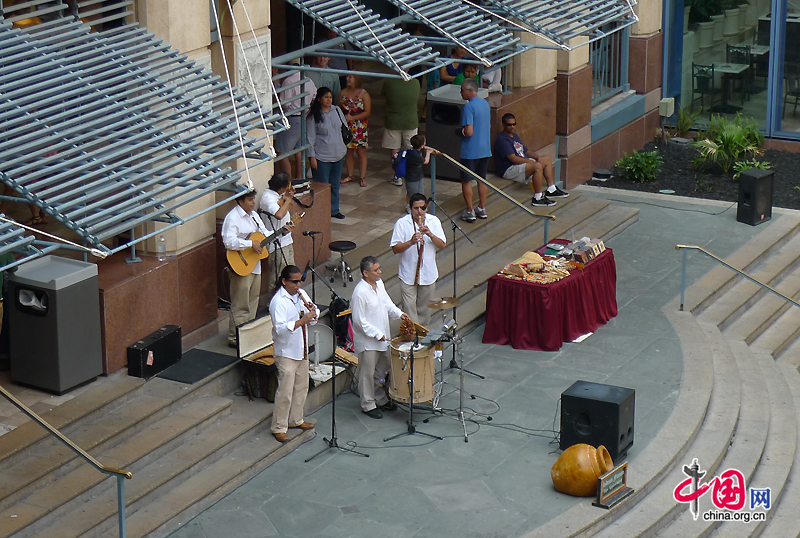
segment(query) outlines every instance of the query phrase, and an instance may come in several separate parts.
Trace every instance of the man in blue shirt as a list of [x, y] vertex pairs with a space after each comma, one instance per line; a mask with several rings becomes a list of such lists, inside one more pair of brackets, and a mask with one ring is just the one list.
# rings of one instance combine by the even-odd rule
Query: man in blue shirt
[[[555, 179], [552, 161], [548, 156], [539, 156], [525, 145], [515, 131], [517, 120], [513, 114], [508, 113], [502, 116], [503, 131], [497, 135], [494, 146], [495, 166], [496, 174], [504, 178], [526, 184], [532, 181], [535, 194], [531, 205], [538, 206], [550, 206], [556, 203], [551, 197], [569, 197], [568, 193], [555, 186]], [[543, 184], [546, 180], [547, 187], [546, 193]]]
[[[464, 166], [482, 178], [486, 178], [489, 157], [491, 157], [490, 119], [490, 108], [486, 100], [478, 96], [478, 83], [473, 79], [467, 79], [461, 85], [461, 95], [463, 99], [468, 101], [462, 112], [461, 144], [460, 159]], [[462, 188], [466, 208], [461, 215], [461, 219], [467, 222], [474, 222], [476, 218], [487, 219], [487, 214], [485, 209], [488, 189], [484, 183], [478, 181], [478, 189], [479, 201], [478, 206], [473, 209], [473, 202], [472, 175], [462, 170], [461, 174]]]

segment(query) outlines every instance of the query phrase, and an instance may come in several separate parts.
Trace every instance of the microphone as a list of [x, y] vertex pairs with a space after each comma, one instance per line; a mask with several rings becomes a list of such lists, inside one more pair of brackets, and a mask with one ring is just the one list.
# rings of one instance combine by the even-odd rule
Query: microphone
[[306, 279], [309, 269], [311, 266], [311, 261], [308, 261], [306, 265], [302, 274], [301, 281], [305, 283]]
[[306, 231], [302, 232], [303, 237], [304, 236], [310, 236], [319, 234], [323, 233], [320, 231]]

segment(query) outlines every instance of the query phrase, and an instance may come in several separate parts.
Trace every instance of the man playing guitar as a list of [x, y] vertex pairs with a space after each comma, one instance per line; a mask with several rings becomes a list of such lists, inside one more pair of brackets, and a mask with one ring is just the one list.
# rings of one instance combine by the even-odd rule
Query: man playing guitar
[[294, 192], [289, 175], [284, 172], [278, 172], [272, 176], [268, 183], [269, 188], [263, 194], [260, 201], [260, 212], [266, 214], [265, 223], [267, 229], [271, 231], [283, 228], [283, 234], [279, 241], [279, 250], [275, 252], [275, 242], [269, 243], [268, 250], [274, 261], [268, 263], [270, 275], [267, 293], [271, 297], [274, 291], [279, 284], [278, 278], [284, 267], [295, 264], [293, 245], [293, 240], [291, 232], [294, 227], [289, 211], [293, 203]]
[[[258, 255], [263, 251], [259, 241], [248, 239], [256, 231], [268, 236], [269, 232], [255, 210], [256, 192], [254, 188], [236, 197], [236, 205], [225, 217], [221, 231], [223, 243], [226, 249], [240, 251], [252, 248]], [[257, 311], [261, 282], [261, 268], [260, 260], [256, 260], [254, 269], [249, 275], [241, 276], [229, 270], [230, 280], [231, 314], [230, 318], [228, 343], [230, 347], [237, 347], [236, 327], [254, 319]]]

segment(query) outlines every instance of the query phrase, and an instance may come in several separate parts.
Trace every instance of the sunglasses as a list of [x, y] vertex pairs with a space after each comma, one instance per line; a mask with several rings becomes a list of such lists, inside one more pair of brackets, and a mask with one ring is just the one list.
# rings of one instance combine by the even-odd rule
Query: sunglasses
[[420, 206], [412, 208], [412, 209], [416, 209], [427, 210], [428, 206], [429, 205], [422, 205], [424, 206]]
[[299, 279], [297, 280], [291, 280], [287, 279], [287, 282], [290, 282], [294, 284], [299, 284], [303, 281]]
[[515, 126], [518, 124], [514, 123], [506, 123], [503, 125], [508, 126]]

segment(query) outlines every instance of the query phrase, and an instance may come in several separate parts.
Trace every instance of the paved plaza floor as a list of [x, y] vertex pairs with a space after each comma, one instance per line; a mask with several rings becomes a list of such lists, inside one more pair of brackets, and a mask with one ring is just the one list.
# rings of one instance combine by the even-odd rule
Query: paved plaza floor
[[[368, 458], [332, 449], [307, 463], [303, 461], [328, 446], [321, 438], [331, 434], [331, 404], [315, 412], [317, 437], [271, 466], [173, 533], [173, 538], [220, 537], [438, 537], [520, 537], [577, 503], [590, 503], [555, 492], [548, 471], [559, 455], [556, 438], [559, 395], [578, 379], [632, 388], [636, 390], [635, 441], [628, 458], [645, 448], [669, 417], [681, 387], [683, 357], [680, 341], [661, 309], [680, 292], [682, 254], [674, 248], [679, 243], [698, 245], [724, 258], [772, 223], [755, 227], [736, 222], [736, 205], [581, 187], [584, 196], [600, 196], [621, 205], [636, 204], [640, 220], [606, 243], [616, 256], [618, 316], [580, 343], [567, 343], [557, 352], [522, 351], [506, 346], [482, 345], [483, 325], [463, 338], [464, 367], [486, 377], [465, 376], [464, 409], [468, 442], [457, 416], [459, 376], [451, 369], [444, 374], [447, 383], [441, 405], [449, 412], [435, 417], [426, 412], [414, 413], [417, 431], [444, 437], [439, 441], [423, 435], [409, 435], [385, 443], [384, 438], [407, 431], [407, 414], [400, 411], [387, 412], [381, 421], [362, 415], [356, 394], [344, 393], [335, 400], [338, 444], [369, 454]], [[688, 257], [687, 279], [690, 284], [708, 271], [713, 262], [697, 252]], [[773, 223], [784, 212], [775, 209]]]

